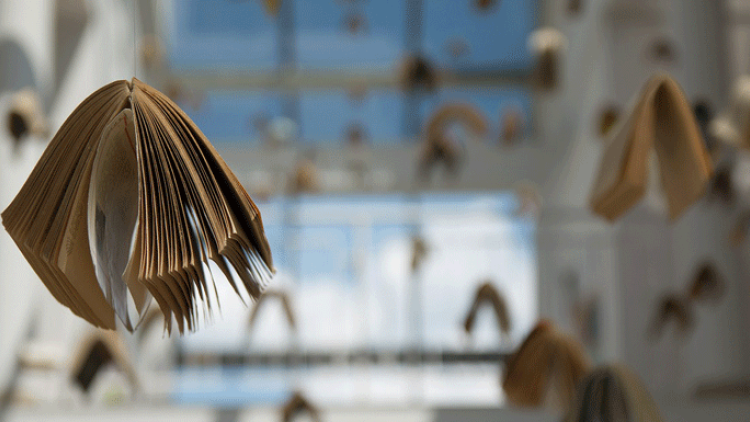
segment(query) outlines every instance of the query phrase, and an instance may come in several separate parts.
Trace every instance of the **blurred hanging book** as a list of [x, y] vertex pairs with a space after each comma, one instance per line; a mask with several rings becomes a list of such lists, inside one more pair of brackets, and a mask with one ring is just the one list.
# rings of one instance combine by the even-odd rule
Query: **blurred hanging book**
[[637, 376], [628, 368], [619, 364], [614, 364], [595, 369], [580, 383], [575, 400], [563, 422], [588, 422], [601, 421], [624, 422], [631, 421], [654, 422], [662, 422], [662, 418], [660, 412], [653, 399]]
[[464, 330], [468, 335], [472, 334], [477, 314], [481, 307], [487, 305], [493, 310], [499, 329], [504, 334], [508, 334], [511, 327], [511, 322], [505, 298], [492, 284], [489, 280], [479, 285], [476, 292], [474, 300], [463, 323]]
[[454, 125], [459, 125], [474, 136], [481, 138], [487, 133], [488, 123], [483, 113], [471, 104], [455, 102], [450, 102], [440, 106], [434, 111], [425, 125], [423, 139], [419, 154], [418, 173], [422, 182], [430, 182], [434, 166], [442, 163], [449, 177], [457, 177], [463, 157], [463, 149], [459, 138], [464, 138], [453, 131]]
[[695, 325], [694, 316], [689, 300], [677, 294], [667, 294], [659, 300], [653, 320], [650, 326], [648, 334], [650, 339], [654, 341], [658, 340], [663, 335], [665, 328], [670, 322], [674, 322], [677, 334], [681, 336], [685, 336], [691, 332]]
[[131, 332], [144, 316], [153, 297], [164, 315], [165, 329], [171, 331], [174, 316], [180, 332], [196, 329], [201, 317], [206, 320], [219, 302], [207, 262], [212, 260], [239, 295], [238, 280], [253, 299], [260, 296], [274, 270], [259, 211], [238, 180], [203, 134], [184, 112], [162, 93], [134, 78], [131, 82], [123, 80], [108, 84], [85, 99], [61, 126], [18, 194], [2, 215], [3, 224], [37, 274], [58, 301], [95, 326], [115, 330], [115, 314]]
[[567, 47], [567, 39], [559, 30], [549, 27], [544, 27], [536, 30], [530, 35], [528, 43], [531, 50], [535, 58], [535, 65], [532, 77], [532, 83], [535, 88], [542, 92], [551, 92], [556, 90], [560, 83], [562, 61], [564, 52]]
[[73, 358], [72, 373], [73, 382], [81, 388], [88, 395], [92, 385], [104, 367], [113, 364], [126, 378], [133, 392], [138, 391], [141, 387], [138, 376], [128, 354], [127, 349], [121, 337], [116, 333], [111, 332], [95, 331], [86, 337], [79, 345]]
[[716, 304], [720, 301], [724, 294], [726, 289], [726, 283], [723, 276], [712, 262], [707, 261], [700, 264], [697, 268], [694, 275], [689, 283], [688, 290], [688, 297], [691, 301], [698, 302], [702, 302]]
[[47, 121], [43, 111], [43, 108], [37, 92], [29, 88], [25, 88], [13, 94], [10, 100], [10, 106], [7, 113], [7, 126], [11, 135], [14, 145], [14, 150], [17, 150], [22, 142], [27, 139], [29, 135], [40, 137], [46, 137], [48, 133]]
[[298, 416], [304, 415], [308, 417], [308, 419], [314, 422], [321, 422], [320, 410], [314, 405], [300, 392], [294, 392], [290, 398], [285, 402], [281, 409], [281, 418], [282, 422], [292, 422]]
[[729, 107], [720, 115], [709, 123], [708, 128], [708, 132], [716, 139], [724, 144], [734, 147], [744, 149], [750, 149], [750, 76], [741, 76], [734, 84], [730, 93]]
[[649, 156], [654, 148], [659, 163], [660, 181], [666, 196], [670, 218], [675, 219], [691, 205], [703, 196], [711, 178], [713, 167], [691, 108], [678, 84], [669, 75], [661, 74], [650, 79], [640, 94], [629, 115], [612, 131], [613, 135], [606, 146], [594, 184], [591, 197], [591, 207], [593, 211], [611, 221], [618, 219], [643, 197], [647, 189]]
[[284, 312], [289, 328], [293, 331], [297, 330], [296, 318], [287, 292], [282, 290], [268, 290], [259, 299], [255, 304], [251, 312], [248, 322], [247, 331], [252, 332], [257, 321], [258, 317], [259, 311], [263, 303], [266, 303], [273, 299], [280, 303]]
[[590, 369], [590, 360], [582, 346], [572, 338], [558, 331], [552, 323], [543, 319], [534, 328], [507, 362], [502, 383], [503, 390], [510, 404], [520, 407], [543, 407], [553, 410], [567, 411], [575, 396], [576, 387]]

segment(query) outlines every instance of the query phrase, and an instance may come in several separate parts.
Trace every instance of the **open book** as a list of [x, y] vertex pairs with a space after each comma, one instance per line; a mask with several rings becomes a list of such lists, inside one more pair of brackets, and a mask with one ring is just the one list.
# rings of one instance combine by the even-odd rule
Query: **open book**
[[171, 332], [173, 315], [180, 332], [196, 329], [200, 316], [206, 317], [219, 302], [208, 265], [211, 259], [238, 293], [238, 279], [252, 298], [259, 297], [273, 273], [272, 257], [264, 232], [259, 211], [238, 180], [198, 128], [183, 111], [163, 94], [134, 78], [131, 82], [120, 80], [104, 86], [84, 100], [61, 126], [17, 196], [2, 214], [3, 224], [37, 274], [58, 301], [98, 328], [115, 329], [115, 314], [131, 332], [145, 314], [153, 296], [164, 315], [165, 329]]
[[606, 147], [592, 191], [591, 207], [594, 212], [613, 222], [639, 201], [646, 191], [648, 179], [648, 161], [651, 151], [655, 149], [659, 164], [661, 184], [666, 195], [670, 218], [674, 219], [693, 203], [702, 197], [711, 178], [713, 167], [691, 108], [678, 84], [668, 75], [661, 74], [651, 78], [639, 95], [638, 100], [628, 116], [613, 131], [613, 135]]

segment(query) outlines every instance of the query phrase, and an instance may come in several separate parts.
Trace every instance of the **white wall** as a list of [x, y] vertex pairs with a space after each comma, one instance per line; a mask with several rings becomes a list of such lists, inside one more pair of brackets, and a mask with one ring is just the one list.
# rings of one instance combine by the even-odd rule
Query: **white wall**
[[[726, 104], [729, 73], [723, 29], [722, 1], [674, 0], [653, 2], [589, 1], [580, 22], [555, 16], [555, 24], [568, 35], [570, 46], [564, 88], [557, 99], [546, 102], [544, 144], [558, 143], [554, 157], [565, 157], [548, 178], [545, 188], [545, 210], [540, 221], [540, 309], [547, 310], [550, 317], [560, 320], [558, 274], [566, 267], [579, 266], [585, 283], [594, 283], [610, 297], [602, 328], [611, 337], [611, 349], [601, 355], [605, 360], [620, 359], [632, 366], [657, 396], [685, 398], [699, 383], [748, 373], [748, 281], [742, 274], [740, 252], [730, 247], [726, 237], [736, 210], [720, 204], [699, 203], [675, 222], [669, 222], [658, 200], [658, 191], [652, 189], [643, 202], [616, 224], [605, 224], [587, 211], [587, 199], [601, 151], [601, 143], [594, 133], [598, 107], [611, 102], [624, 109], [655, 69], [666, 69], [681, 83], [690, 101], [706, 98], [717, 110]], [[646, 329], [652, 318], [656, 301], [666, 291], [683, 291], [698, 262], [707, 258], [713, 260], [727, 278], [728, 290], [724, 301], [716, 307], [700, 306], [696, 308], [696, 329], [688, 339], [682, 340], [669, 335], [655, 344], [646, 339]], [[647, 49], [654, 37], [666, 35], [675, 41], [677, 62], [670, 65], [658, 65], [648, 61]], [[585, 55], [578, 50], [583, 44], [591, 49]], [[566, 117], [552, 126], [561, 114]]]
[[[58, 87], [54, 85], [53, 33], [56, 2], [49, 0], [2, 0], [0, 4], [0, 42], [7, 41], [16, 43], [27, 58], [33, 74], [22, 73], [23, 66], [0, 66], [0, 89], [18, 89], [33, 80], [47, 111], [52, 135], [77, 105], [92, 92], [107, 83], [117, 79], [130, 79], [133, 75], [133, 27], [131, 3], [117, 0], [103, 1], [86, 0], [89, 17], [78, 47], [74, 50], [69, 71]], [[56, 342], [65, 346], [64, 350], [71, 350], [79, 333], [86, 328], [85, 324], [64, 307], [55, 301], [35, 275], [5, 231], [0, 230], [0, 261], [3, 271], [0, 280], [0, 336], [3, 340], [0, 349], [0, 391], [7, 384], [15, 362], [16, 351], [25, 336], [32, 308], [37, 308], [40, 313], [37, 340]], [[17, 151], [13, 150], [5, 119], [0, 117], [0, 208], [4, 209], [18, 191], [50, 139], [28, 139]], [[5, 116], [11, 91], [0, 92], [0, 116]], [[140, 71], [140, 78], [147, 80]]]

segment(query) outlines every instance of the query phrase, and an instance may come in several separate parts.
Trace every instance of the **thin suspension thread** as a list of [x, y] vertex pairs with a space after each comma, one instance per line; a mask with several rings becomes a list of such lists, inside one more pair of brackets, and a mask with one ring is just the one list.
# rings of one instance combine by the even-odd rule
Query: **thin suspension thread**
[[136, 30], [137, 14], [137, 10], [136, 6], [137, 0], [132, 0], [133, 4], [133, 63], [134, 67], [133, 76], [137, 78], [137, 34]]

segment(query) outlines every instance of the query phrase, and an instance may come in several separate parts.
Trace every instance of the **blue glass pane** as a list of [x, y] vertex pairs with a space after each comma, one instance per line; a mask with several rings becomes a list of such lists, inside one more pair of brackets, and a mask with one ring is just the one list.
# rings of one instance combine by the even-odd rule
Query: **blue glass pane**
[[[278, 268], [287, 268], [289, 265], [289, 259], [284, 238], [287, 228], [280, 224], [268, 224], [264, 224], [264, 229], [267, 240], [272, 253], [274, 266]], [[261, 211], [261, 215], [263, 215], [263, 203], [257, 204]]]
[[527, 138], [531, 135], [532, 121], [532, 98], [530, 92], [522, 88], [469, 88], [465, 89], [447, 89], [432, 97], [423, 101], [420, 108], [420, 115], [423, 126], [438, 106], [453, 102], [470, 103], [484, 114], [489, 124], [489, 135], [493, 140], [498, 139], [501, 125], [504, 114], [514, 110], [521, 113], [524, 131], [520, 138]]
[[301, 137], [303, 141], [322, 142], [344, 142], [347, 129], [354, 123], [359, 123], [363, 128], [368, 142], [376, 144], [381, 143], [396, 142], [401, 136], [401, 120], [403, 113], [403, 95], [397, 91], [380, 91], [370, 92], [360, 101], [354, 101], [343, 89], [334, 91], [312, 91], [303, 93], [300, 98]]
[[[385, 69], [395, 66], [402, 55], [405, 36], [405, 3], [401, 0], [384, 0], [357, 2], [347, 2], [339, 0], [326, 0], [314, 1], [303, 0], [295, 2], [295, 24], [297, 61], [299, 69], [323, 69], [361, 67]], [[361, 19], [361, 32], [351, 33], [348, 26], [351, 17]]]
[[199, 109], [195, 109], [188, 107], [183, 108], [210, 140], [216, 144], [238, 144], [249, 145], [256, 144], [262, 139], [254, 124], [255, 119], [263, 117], [270, 119], [282, 115], [282, 100], [280, 94], [273, 92], [208, 92], [205, 100]]
[[341, 226], [328, 226], [324, 227], [300, 227], [295, 230], [296, 238], [296, 251], [298, 260], [300, 280], [304, 282], [327, 281], [346, 283], [353, 281], [350, 269], [350, 228]]
[[275, 20], [266, 14], [260, 1], [192, 0], [181, 0], [173, 3], [174, 17], [174, 26], [170, 41], [170, 60], [173, 68], [240, 67], [261, 70], [268, 70], [276, 67], [279, 63], [276, 25]]
[[[428, 56], [442, 67], [449, 67], [457, 69], [469, 69], [516, 70], [529, 69], [532, 64], [532, 59], [527, 47], [527, 39], [536, 24], [537, 0], [501, 0], [485, 11], [477, 10], [474, 0], [426, 0], [424, 4], [424, 48]], [[455, 50], [462, 51], [460, 55], [454, 56]]]

